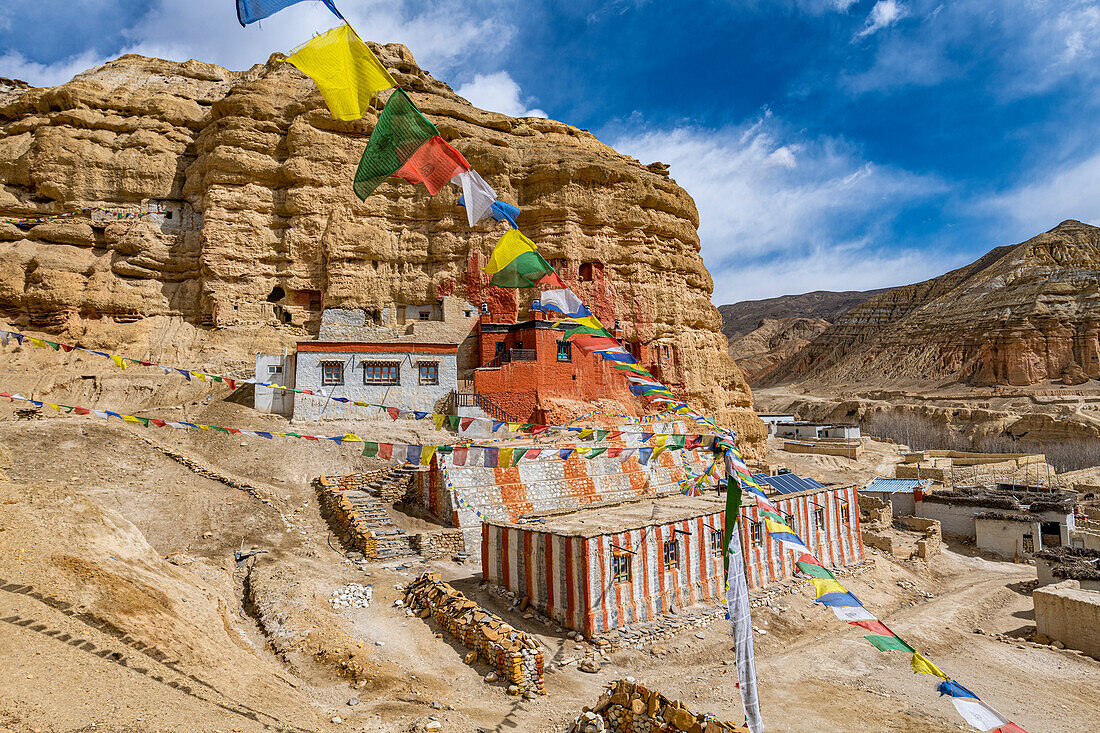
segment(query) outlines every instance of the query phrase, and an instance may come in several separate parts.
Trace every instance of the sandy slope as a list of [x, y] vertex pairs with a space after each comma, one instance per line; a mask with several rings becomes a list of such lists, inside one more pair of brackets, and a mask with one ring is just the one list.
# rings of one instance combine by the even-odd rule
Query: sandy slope
[[[737, 719], [739, 706], [724, 622], [663, 642], [656, 650], [619, 651], [597, 676], [568, 667], [548, 671], [549, 696], [529, 701], [507, 696], [501, 687], [480, 681], [487, 668], [463, 665], [461, 651], [435, 627], [392, 606], [400, 585], [428, 566], [438, 569], [464, 591], [545, 642], [550, 660], [567, 661], [579, 653], [564, 635], [510, 611], [489, 591], [479, 589], [477, 567], [444, 562], [360, 569], [332, 548], [307, 478], [315, 473], [350, 470], [361, 461], [347, 448], [101, 424], [83, 417], [0, 422], [0, 440], [16, 458], [1, 496], [0, 515], [0, 578], [42, 592], [93, 616], [71, 616], [19, 590], [0, 592], [0, 623], [0, 724], [16, 730], [258, 730], [273, 727], [366, 731], [410, 731], [434, 714], [448, 731], [557, 730], [598, 695], [602, 682], [630, 674], [699, 710]], [[1100, 711], [1090, 692], [1100, 688], [1100, 663], [1071, 652], [1006, 643], [972, 633], [974, 628], [1008, 632], [1030, 623], [1030, 596], [1020, 590], [1034, 569], [948, 552], [929, 568], [875, 556], [873, 568], [849, 580], [853, 591], [942, 666], [1034, 733], [1100, 728]], [[961, 723], [947, 700], [937, 699], [931, 678], [912, 674], [902, 654], [881, 654], [811, 601], [808, 589], [794, 582], [790, 593], [757, 610], [759, 670], [768, 731], [955, 731]], [[138, 432], [265, 488], [270, 503], [196, 475], [137, 439]], [[370, 608], [333, 613], [326, 601], [332, 590], [349, 582], [373, 583], [377, 601]], [[239, 569], [230, 554], [242, 544], [270, 550]], [[171, 666], [133, 649], [135, 641], [157, 646]], [[931, 601], [897, 586], [902, 578], [935, 595]], [[185, 552], [196, 561], [177, 567], [163, 557]], [[89, 618], [111, 621], [107, 632], [88, 625]], [[78, 637], [95, 646], [91, 650], [70, 645]], [[115, 652], [125, 656], [127, 667], [110, 658]]]

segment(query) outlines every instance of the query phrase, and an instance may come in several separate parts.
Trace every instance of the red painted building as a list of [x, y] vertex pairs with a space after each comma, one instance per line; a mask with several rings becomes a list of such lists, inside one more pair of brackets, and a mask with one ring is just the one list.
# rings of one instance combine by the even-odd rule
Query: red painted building
[[629, 384], [620, 372], [610, 368], [601, 357], [586, 354], [569, 343], [562, 328], [554, 328], [554, 322], [545, 320], [542, 313], [535, 311], [533, 320], [516, 323], [493, 323], [490, 314], [481, 315], [477, 331], [478, 365], [472, 375], [473, 391], [485, 397], [515, 419], [533, 422], [550, 422], [575, 416], [565, 412], [556, 399], [588, 403], [598, 399], [619, 401], [627, 413], [635, 410], [641, 405], [629, 391]]

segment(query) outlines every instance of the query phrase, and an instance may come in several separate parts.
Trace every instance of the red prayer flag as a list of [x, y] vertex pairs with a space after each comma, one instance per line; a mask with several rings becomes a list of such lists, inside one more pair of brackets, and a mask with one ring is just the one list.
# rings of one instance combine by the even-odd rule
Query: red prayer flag
[[436, 134], [417, 149], [393, 175], [414, 184], [422, 182], [434, 197], [456, 175], [472, 168], [460, 152]]
[[576, 344], [583, 352], [588, 353], [603, 349], [620, 347], [620, 345], [615, 339], [607, 337], [600, 337], [588, 335], [579, 334], [572, 336], [572, 343]]
[[74, 346], [66, 344], [60, 344], [61, 348], [67, 353], [71, 352], [74, 348]]
[[1011, 722], [1006, 725], [998, 728], [992, 731], [988, 731], [987, 733], [1027, 733], [1027, 731], [1014, 723]]
[[387, 443], [379, 443], [378, 448], [377, 457], [384, 459], [391, 459], [392, 457], [393, 444]]
[[466, 462], [468, 451], [468, 447], [464, 446], [456, 446], [453, 451], [452, 456], [452, 461], [453, 465], [464, 466]]
[[614, 458], [619, 456], [623, 452], [623, 447], [619, 446], [614, 446], [609, 448], [606, 455], [610, 458]]
[[551, 272], [536, 282], [536, 284], [552, 286], [552, 287], [560, 289], [566, 289], [567, 285], [563, 282], [556, 272]]
[[880, 621], [876, 620], [860, 620], [858, 621], [849, 621], [850, 624], [859, 626], [875, 634], [885, 636], [896, 637], [896, 634], [893, 632]]
[[[460, 419], [460, 430], [464, 431], [471, 425], [475, 418], [471, 417], [464, 417]], [[461, 463], [457, 465], [462, 465]]]
[[[74, 407], [74, 412], [81, 415], [85, 415], [90, 414], [90, 410], [86, 408], [80, 407]], [[7, 396], [6, 394], [2, 396]]]
[[228, 385], [231, 390], [235, 390], [235, 380], [228, 378], [223, 378], [225, 383]]
[[534, 448], [530, 449], [527, 449], [523, 457], [530, 460], [537, 458], [541, 453], [543, 449]]
[[[156, 426], [160, 427], [164, 427], [167, 423], [165, 421], [157, 419], [150, 419], [149, 422]], [[75, 408], [78, 413], [81, 408]]]
[[394, 420], [398, 419], [400, 412], [399, 408], [393, 407], [388, 407], [384, 409]]
[[231, 428], [227, 428], [228, 432], [232, 434], [240, 433], [241, 432], [239, 429]]

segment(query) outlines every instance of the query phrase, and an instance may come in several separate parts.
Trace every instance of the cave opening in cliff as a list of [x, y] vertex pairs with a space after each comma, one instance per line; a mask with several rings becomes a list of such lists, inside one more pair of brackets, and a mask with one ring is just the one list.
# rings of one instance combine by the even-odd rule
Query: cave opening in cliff
[[285, 293], [284, 289], [280, 286], [275, 286], [271, 292], [267, 297], [267, 301], [273, 303], [277, 302], [281, 300], [285, 297]]

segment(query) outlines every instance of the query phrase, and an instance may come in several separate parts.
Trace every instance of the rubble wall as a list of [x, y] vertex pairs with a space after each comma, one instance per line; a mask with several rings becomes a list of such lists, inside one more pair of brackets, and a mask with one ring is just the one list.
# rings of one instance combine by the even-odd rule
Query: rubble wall
[[511, 627], [494, 614], [484, 609], [448, 584], [442, 581], [438, 573], [426, 572], [405, 587], [404, 604], [423, 618], [431, 617], [451, 636], [477, 655], [468, 662], [481, 661], [491, 666], [504, 681], [516, 686], [521, 694], [546, 694], [544, 682], [544, 659], [541, 645], [532, 637]]

